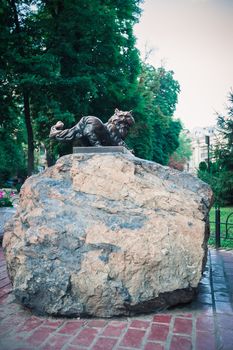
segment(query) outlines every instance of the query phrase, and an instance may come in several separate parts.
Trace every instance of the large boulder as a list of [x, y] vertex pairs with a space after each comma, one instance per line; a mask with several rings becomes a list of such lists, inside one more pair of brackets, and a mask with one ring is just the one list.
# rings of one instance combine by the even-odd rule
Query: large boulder
[[3, 242], [9, 275], [13, 285], [13, 290], [17, 299], [26, 306], [41, 314], [76, 316], [92, 315], [102, 317], [110, 317], [116, 315], [130, 315], [137, 312], [146, 312], [192, 300], [201, 277], [206, 256], [208, 233], [207, 216], [211, 204], [212, 192], [207, 185], [189, 174], [180, 172], [130, 155], [131, 154], [75, 154], [61, 157], [55, 165], [41, 174], [30, 177], [25, 183], [21, 191], [20, 202], [15, 217], [7, 225]]

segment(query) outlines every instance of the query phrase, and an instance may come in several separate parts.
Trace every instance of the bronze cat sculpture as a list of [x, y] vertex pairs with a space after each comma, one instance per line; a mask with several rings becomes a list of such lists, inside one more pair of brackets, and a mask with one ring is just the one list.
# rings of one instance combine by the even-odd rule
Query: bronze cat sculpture
[[129, 129], [135, 122], [131, 111], [122, 111], [115, 109], [114, 115], [109, 119], [107, 123], [103, 123], [100, 119], [94, 116], [86, 116], [82, 117], [78, 123], [72, 128], [63, 130], [64, 125], [63, 122], [59, 121], [53, 126], [52, 126], [49, 137], [55, 139], [59, 141], [70, 141], [79, 140], [82, 146], [123, 146], [128, 148], [124, 140], [128, 133]]

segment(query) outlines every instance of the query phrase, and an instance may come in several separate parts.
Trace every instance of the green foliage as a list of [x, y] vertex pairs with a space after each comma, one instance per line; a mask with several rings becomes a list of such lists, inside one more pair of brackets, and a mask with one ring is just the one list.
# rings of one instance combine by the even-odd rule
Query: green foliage
[[[139, 20], [141, 0], [89, 0], [85, 1], [71, 0], [48, 1], [44, 0], [13, 0], [4, 2], [0, 12], [2, 23], [0, 30], [0, 86], [2, 90], [0, 121], [10, 141], [17, 146], [19, 141], [15, 142], [15, 127], [25, 136], [21, 140], [21, 144], [27, 140], [28, 144], [28, 158], [31, 165], [29, 173], [33, 170], [34, 148], [41, 143], [45, 146], [48, 164], [52, 165], [57, 157], [70, 151], [71, 145], [63, 145], [50, 141], [48, 137], [50, 129], [58, 120], [62, 120], [67, 128], [72, 126], [84, 115], [95, 115], [105, 121], [111, 116], [116, 107], [125, 110], [133, 109], [136, 124], [127, 142], [134, 149], [136, 156], [167, 164], [170, 156], [179, 145], [180, 122], [173, 119], [180, 84], [173, 78], [173, 72], [167, 71], [162, 67], [157, 69], [149, 65], [140, 62], [139, 54], [135, 46], [135, 38], [133, 34], [133, 25]], [[13, 173], [17, 170], [9, 162], [5, 164], [3, 159], [3, 167]], [[13, 121], [16, 114], [21, 127], [9, 126]], [[14, 151], [16, 159], [22, 158], [22, 147]], [[7, 141], [1, 147], [3, 154], [7, 151]], [[19, 160], [15, 159], [14, 164], [20, 167]], [[8, 118], [7, 128], [4, 124]]]
[[[180, 135], [179, 136], [179, 146], [171, 156], [169, 160], [169, 166], [182, 171], [184, 170], [184, 166], [185, 164], [190, 158], [192, 154], [191, 143], [191, 139], [190, 139], [185, 131], [181, 131]], [[204, 166], [206, 166], [206, 164], [204, 161]]]
[[56, 99], [62, 103], [62, 109], [74, 114], [76, 119], [82, 116], [94, 113], [104, 118], [109, 117], [115, 108], [119, 105], [124, 109], [124, 104], [128, 103], [136, 82], [139, 66], [139, 57], [135, 46], [135, 39], [132, 32], [132, 27], [137, 19], [139, 1], [131, 0], [123, 1], [112, 1], [106, 0], [101, 3], [97, 0], [87, 1], [77, 1], [66, 0], [58, 3], [44, 1], [41, 13], [43, 20], [43, 28], [47, 34], [45, 44], [49, 53], [54, 56], [57, 63], [56, 72], [58, 77], [53, 81], [52, 92]]
[[[55, 159], [58, 152], [62, 154], [66, 146], [52, 144], [48, 138], [50, 127], [59, 119], [63, 120], [66, 127], [70, 127], [84, 115], [94, 114], [105, 120], [110, 117], [116, 107], [123, 109], [132, 108], [132, 99], [136, 90], [139, 67], [139, 56], [135, 46], [135, 40], [132, 29], [139, 16], [139, 0], [127, 0], [123, 2], [114, 0], [105, 0], [101, 2], [97, 0], [79, 1], [75, 0], [45, 1], [12, 0], [3, 2], [0, 13], [1, 18], [0, 37], [1, 82], [0, 87], [7, 92], [8, 100], [13, 106], [20, 109], [19, 115], [25, 119], [28, 137], [28, 148], [31, 162], [33, 162], [33, 154], [35, 145], [34, 134], [37, 142], [43, 142], [47, 149], [48, 158]], [[33, 12], [31, 5], [37, 6]]]
[[210, 184], [213, 190], [215, 196], [215, 200], [217, 204], [222, 205], [228, 205], [233, 203], [233, 136], [233, 94], [231, 93], [229, 97], [230, 105], [228, 108], [228, 116], [224, 117], [220, 115], [218, 115], [217, 123], [221, 137], [221, 142], [214, 148], [213, 154], [214, 162], [210, 164], [210, 172], [203, 168], [203, 165], [199, 166], [199, 170], [198, 175], [202, 180]]
[[[69, 146], [52, 142], [48, 139], [49, 129], [57, 120], [63, 120], [65, 127], [70, 127], [84, 115], [95, 115], [106, 121], [113, 113], [115, 108], [130, 109], [134, 107], [134, 95], [137, 88], [137, 79], [139, 68], [139, 56], [135, 46], [135, 40], [132, 30], [133, 25], [137, 20], [140, 11], [138, 6], [140, 1], [131, 0], [123, 1], [111, 1], [107, 0], [100, 2], [96, 0], [88, 1], [68, 1], [52, 2], [42, 2], [41, 15], [43, 19], [43, 27], [47, 35], [45, 42], [48, 52], [55, 57], [57, 63], [56, 72], [57, 76], [53, 81], [50, 91], [48, 100], [53, 100], [51, 108], [48, 103], [42, 105], [49, 109], [41, 111], [41, 104], [35, 108], [35, 115], [37, 109], [36, 125], [37, 137], [43, 141], [48, 152], [54, 156], [63, 154], [67, 151], [70, 152]], [[43, 122], [43, 129], [40, 127]]]
[[202, 172], [207, 172], [208, 168], [208, 166], [206, 162], [202, 161], [201, 163], [200, 161], [199, 167], [199, 171]]
[[185, 132], [181, 132], [179, 136], [179, 145], [175, 152], [172, 155], [172, 156], [175, 161], [183, 163], [189, 160], [192, 154], [191, 144], [191, 140]]
[[1, 108], [0, 115], [0, 183], [3, 184], [9, 177], [17, 175], [21, 176], [25, 174], [25, 157], [23, 147], [25, 140], [25, 126], [21, 117], [21, 108], [17, 101], [17, 95], [11, 80], [12, 71], [9, 66], [9, 60], [5, 58], [11, 55], [9, 51], [7, 51], [7, 46], [9, 38], [7, 30], [7, 26], [9, 19], [7, 15], [7, 7], [6, 2], [4, 2], [0, 12], [0, 110]]
[[26, 166], [25, 161], [25, 157], [21, 142], [16, 139], [13, 134], [9, 134], [9, 131], [3, 130], [5, 129], [0, 128], [0, 182], [3, 183], [10, 177], [15, 176], [25, 176]]
[[4, 190], [0, 190], [0, 207], [13, 207], [13, 201], [15, 194], [13, 191]]
[[158, 71], [160, 85], [159, 90], [155, 99], [155, 106], [157, 111], [157, 115], [155, 115], [154, 138], [154, 145], [153, 160], [158, 162], [162, 164], [167, 164], [169, 160], [170, 155], [178, 148], [179, 144], [179, 135], [182, 128], [180, 121], [176, 120], [172, 118], [177, 102], [180, 89], [178, 82], [173, 78], [173, 71], [166, 71], [162, 66]]
[[172, 118], [175, 108], [179, 91], [179, 83], [173, 79], [173, 72], [167, 71], [162, 67], [157, 69], [150, 65], [146, 64], [142, 64], [142, 68], [139, 81], [138, 92], [140, 99], [138, 99], [138, 109], [135, 110], [136, 124], [135, 132], [131, 137], [130, 143], [137, 156], [151, 160], [163, 164], [167, 164], [170, 156], [176, 149], [179, 144], [179, 134], [181, 130], [181, 126], [180, 122]]

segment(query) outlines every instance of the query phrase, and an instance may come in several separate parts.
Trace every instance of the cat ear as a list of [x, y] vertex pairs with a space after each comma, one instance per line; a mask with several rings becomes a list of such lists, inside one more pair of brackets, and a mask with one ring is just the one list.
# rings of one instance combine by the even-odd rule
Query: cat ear
[[133, 110], [130, 110], [129, 113], [132, 114]]
[[120, 111], [116, 108], [115, 110], [115, 114], [118, 114], [119, 112]]

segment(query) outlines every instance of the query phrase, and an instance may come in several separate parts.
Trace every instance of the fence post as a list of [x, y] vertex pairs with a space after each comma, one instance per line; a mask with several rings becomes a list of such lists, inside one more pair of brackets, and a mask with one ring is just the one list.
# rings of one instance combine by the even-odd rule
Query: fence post
[[221, 244], [220, 235], [221, 234], [220, 223], [221, 216], [220, 209], [221, 208], [217, 207], [215, 209], [215, 232], [216, 244], [216, 248], [220, 248]]

